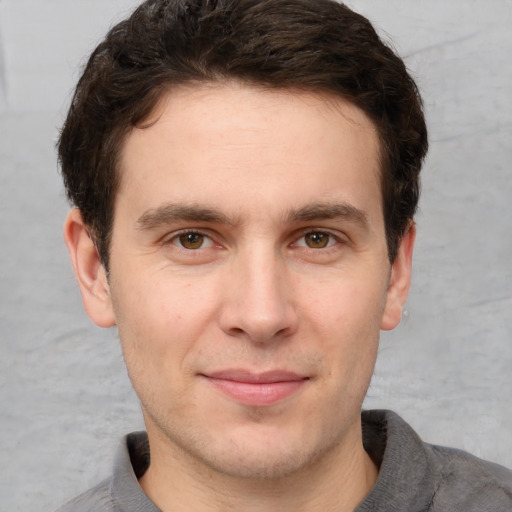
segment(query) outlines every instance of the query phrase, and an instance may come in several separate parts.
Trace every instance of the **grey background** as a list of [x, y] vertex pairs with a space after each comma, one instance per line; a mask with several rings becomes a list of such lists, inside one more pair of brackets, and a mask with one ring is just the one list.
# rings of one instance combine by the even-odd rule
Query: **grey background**
[[[368, 16], [402, 54], [423, 91], [431, 136], [431, 151], [425, 168], [412, 292], [408, 304], [409, 316], [397, 330], [382, 337], [380, 358], [365, 407], [394, 408], [428, 441], [456, 446], [505, 465], [512, 466], [512, 142], [512, 2], [508, 0], [408, 0], [353, 0], [350, 4]], [[61, 237], [61, 227], [67, 207], [56, 165], [54, 144], [79, 66], [109, 25], [136, 5], [136, 0], [0, 0], [0, 512], [48, 511], [109, 474], [113, 451], [121, 434], [143, 427], [137, 401], [126, 377], [115, 331], [96, 328], [86, 319]]]

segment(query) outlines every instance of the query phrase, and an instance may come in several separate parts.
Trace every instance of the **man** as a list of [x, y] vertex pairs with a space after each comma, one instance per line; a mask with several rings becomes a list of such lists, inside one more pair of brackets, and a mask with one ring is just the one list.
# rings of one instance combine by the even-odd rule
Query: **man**
[[59, 143], [59, 154], [68, 195], [75, 207], [66, 218], [65, 236], [87, 313], [98, 326], [118, 328], [128, 372], [141, 403], [147, 431], [126, 436], [117, 454], [112, 478], [68, 504], [62, 510], [215, 511], [219, 510], [382, 511], [508, 510], [512, 508], [512, 473], [459, 451], [425, 445], [402, 419], [390, 412], [360, 410], [374, 367], [380, 331], [398, 326], [409, 287], [421, 164], [427, 149], [427, 134], [418, 91], [400, 58], [384, 45], [366, 19], [331, 0], [149, 0], [113, 29], [93, 53], [80, 80]]

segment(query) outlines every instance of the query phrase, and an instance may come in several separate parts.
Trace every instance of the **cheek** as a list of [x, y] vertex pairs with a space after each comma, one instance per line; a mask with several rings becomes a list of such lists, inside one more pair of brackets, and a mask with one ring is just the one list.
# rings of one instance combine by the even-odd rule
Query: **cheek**
[[309, 304], [311, 308], [311, 331], [310, 335], [319, 337], [324, 345], [324, 349], [331, 364], [331, 371], [338, 375], [338, 381], [359, 380], [356, 375], [364, 379], [364, 375], [372, 374], [377, 352], [381, 320], [386, 302], [385, 285], [375, 286], [375, 280], [367, 280], [374, 285], [365, 285], [365, 280], [354, 278], [329, 287], [329, 291], [321, 293], [321, 298], [310, 299]]
[[157, 373], [176, 374], [176, 367], [181, 366], [189, 353], [194, 350], [196, 341], [200, 338], [211, 316], [212, 303], [205, 300], [198, 300], [198, 293], [192, 293], [190, 284], [179, 285], [175, 281], [172, 286], [164, 279], [160, 278], [145, 279], [138, 283], [132, 280], [129, 285], [113, 288], [113, 301], [119, 333], [126, 363], [131, 374], [136, 370], [140, 373], [144, 372], [153, 375]]
[[[355, 337], [360, 338], [365, 333], [379, 330], [380, 323], [383, 315], [386, 303], [386, 292], [387, 288], [386, 281], [377, 275], [359, 276], [353, 273], [349, 276], [336, 276], [321, 286], [317, 287], [313, 294], [307, 295], [302, 300], [305, 310], [310, 312], [314, 317], [315, 322], [326, 329], [339, 332], [340, 336], [348, 340]], [[353, 336], [347, 336], [349, 332]]]
[[118, 330], [128, 375], [145, 411], [150, 411], [158, 417], [165, 417], [173, 410], [176, 414], [186, 406], [181, 397], [187, 396], [187, 383], [191, 373], [190, 360], [194, 359], [205, 325], [206, 312], [199, 309], [205, 303], [191, 299], [175, 285], [173, 294], [160, 280], [160, 284], [140, 287], [134, 283], [130, 290], [126, 287], [116, 290], [115, 310], [118, 321]]

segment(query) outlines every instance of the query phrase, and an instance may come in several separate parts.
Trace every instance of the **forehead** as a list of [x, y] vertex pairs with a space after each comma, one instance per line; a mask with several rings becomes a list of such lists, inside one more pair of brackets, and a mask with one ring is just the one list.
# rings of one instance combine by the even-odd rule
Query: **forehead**
[[155, 206], [148, 203], [162, 202], [205, 204], [237, 209], [270, 209], [298, 208], [313, 201], [369, 202], [380, 212], [380, 180], [379, 143], [375, 126], [361, 110], [343, 99], [328, 95], [287, 90], [269, 90], [232, 83], [184, 87], [167, 92], [142, 127], [133, 129], [126, 137], [120, 159], [121, 176], [118, 200], [126, 195], [131, 195], [133, 209]]

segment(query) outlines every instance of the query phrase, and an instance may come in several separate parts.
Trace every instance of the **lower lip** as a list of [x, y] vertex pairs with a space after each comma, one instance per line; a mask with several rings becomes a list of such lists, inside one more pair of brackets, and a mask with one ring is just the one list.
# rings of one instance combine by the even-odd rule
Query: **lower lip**
[[208, 378], [209, 382], [216, 388], [224, 394], [242, 404], [250, 406], [267, 406], [275, 404], [289, 397], [298, 391], [305, 383], [307, 379], [267, 383], [251, 383], [228, 380], [224, 379]]

